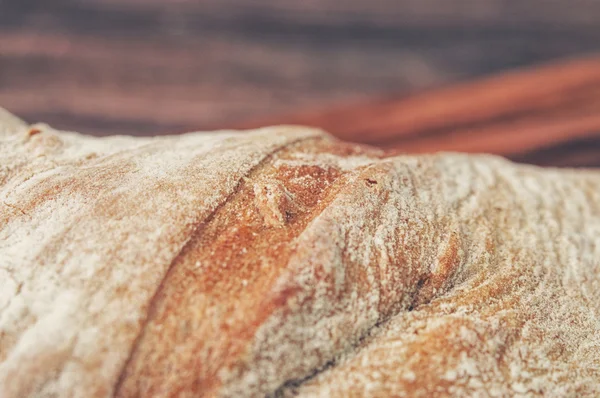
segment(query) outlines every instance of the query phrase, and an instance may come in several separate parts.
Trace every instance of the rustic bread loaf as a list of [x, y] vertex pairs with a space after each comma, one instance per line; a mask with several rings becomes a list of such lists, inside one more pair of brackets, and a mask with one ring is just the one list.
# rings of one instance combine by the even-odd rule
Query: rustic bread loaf
[[155, 138], [94, 138], [55, 130], [43, 125], [29, 126], [4, 112], [0, 114], [0, 397], [294, 396], [511, 396], [515, 395], [598, 396], [600, 386], [600, 172], [564, 171], [515, 165], [498, 157], [445, 154], [422, 156], [394, 156], [375, 149], [340, 142], [319, 131], [297, 127], [273, 127], [240, 133], [228, 131]]

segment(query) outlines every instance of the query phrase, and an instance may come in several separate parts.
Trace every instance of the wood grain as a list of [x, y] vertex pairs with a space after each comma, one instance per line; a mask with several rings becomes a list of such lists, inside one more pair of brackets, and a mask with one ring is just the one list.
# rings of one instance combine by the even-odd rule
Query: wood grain
[[0, 104], [31, 121], [44, 120], [60, 128], [99, 133], [155, 134], [231, 126], [242, 120], [370, 100], [384, 96], [404, 95], [510, 69], [600, 50], [600, 3], [594, 0], [527, 0], [452, 0], [353, 0], [347, 1], [237, 0], [165, 1], [151, 0], [0, 0]]
[[[484, 150], [542, 164], [597, 165], [593, 151], [598, 111], [598, 60], [590, 59], [536, 69], [539, 64], [600, 52], [600, 2], [593, 0], [452, 0], [352, 0], [348, 1], [236, 0], [0, 0], [0, 105], [32, 122], [44, 121], [62, 129], [83, 131], [99, 135], [121, 133], [137, 135], [160, 134], [248, 125], [255, 121], [292, 121], [318, 124], [351, 139], [419, 152], [439, 149]], [[535, 67], [529, 71], [511, 73], [470, 83], [474, 79], [525, 67]], [[557, 159], [564, 145], [565, 159]]]

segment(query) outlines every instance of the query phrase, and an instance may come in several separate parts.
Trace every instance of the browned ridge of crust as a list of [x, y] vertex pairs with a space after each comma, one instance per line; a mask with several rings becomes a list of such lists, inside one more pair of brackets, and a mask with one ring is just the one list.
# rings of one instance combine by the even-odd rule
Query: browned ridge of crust
[[[151, 309], [151, 315], [125, 373], [117, 395], [124, 396], [177, 395], [184, 393], [215, 395], [223, 385], [218, 373], [223, 369], [242, 365], [245, 350], [259, 328], [273, 313], [286, 307], [288, 301], [299, 293], [299, 287], [272, 292], [273, 285], [283, 276], [296, 246], [295, 241], [313, 219], [325, 209], [347, 182], [350, 171], [341, 169], [333, 160], [330, 165], [300, 163], [297, 158], [378, 154], [352, 144], [341, 144], [324, 138], [295, 144], [274, 154], [244, 178], [236, 192], [208, 219], [198, 228], [182, 252], [175, 260]], [[181, 375], [176, 381], [169, 378], [172, 372]], [[287, 379], [278, 374], [279, 383]], [[235, 369], [240, 373], [249, 370]]]
[[516, 165], [496, 157], [453, 154], [396, 157], [372, 148], [339, 142], [320, 132], [302, 128], [276, 127], [243, 133], [198, 134], [154, 139], [110, 138], [101, 140], [54, 131], [46, 126], [29, 127], [13, 117], [0, 115], [0, 159], [4, 167], [0, 176], [0, 308], [0, 396], [116, 396], [120, 397], [171, 396], [474, 396], [592, 396], [599, 395], [600, 319], [600, 176], [597, 172], [544, 169]]

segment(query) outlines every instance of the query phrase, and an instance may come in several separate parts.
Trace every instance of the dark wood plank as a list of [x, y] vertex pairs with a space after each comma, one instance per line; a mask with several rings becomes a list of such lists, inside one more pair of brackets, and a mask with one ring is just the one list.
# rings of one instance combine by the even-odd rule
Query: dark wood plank
[[84, 0], [0, 0], [0, 104], [30, 121], [45, 121], [59, 128], [102, 134], [152, 134], [286, 122], [318, 125], [350, 139], [415, 153], [438, 150], [484, 151], [502, 154], [518, 160], [543, 164], [597, 166], [600, 123], [600, 60], [590, 58], [476, 80], [482, 76], [600, 51], [600, 2], [593, 0], [452, 0], [322, 0], [310, 2], [286, 0]]
[[231, 126], [241, 120], [367, 100], [387, 95], [407, 94], [509, 69], [600, 50], [600, 3], [594, 0], [527, 0], [400, 0], [303, 1], [281, 0], [213, 0], [191, 1], [127, 0], [0, 0], [0, 104], [32, 121], [45, 120], [61, 128], [98, 133], [152, 134]]

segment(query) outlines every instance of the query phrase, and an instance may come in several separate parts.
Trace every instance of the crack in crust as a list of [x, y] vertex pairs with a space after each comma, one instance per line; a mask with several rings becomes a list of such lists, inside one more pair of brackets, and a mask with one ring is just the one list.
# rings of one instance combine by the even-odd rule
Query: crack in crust
[[298, 143], [319, 139], [317, 138], [305, 138], [292, 141], [284, 146], [278, 148], [266, 156], [245, 175], [240, 177], [236, 186], [229, 196], [210, 213], [207, 218], [202, 221], [195, 227], [188, 240], [183, 246], [181, 250], [175, 257], [167, 269], [149, 303], [146, 317], [143, 322], [140, 331], [133, 344], [129, 354], [119, 374], [117, 381], [113, 390], [115, 396], [122, 396], [121, 387], [124, 381], [125, 373], [138, 348], [141, 339], [149, 322], [156, 310], [156, 302], [163, 292], [165, 284], [173, 270], [180, 256], [187, 251], [193, 236], [201, 231], [230, 200], [239, 194], [241, 187], [249, 175], [251, 175], [262, 168], [279, 152], [286, 150], [287, 147], [300, 144]]
[[[300, 156], [313, 156], [320, 151], [336, 152], [330, 140], [312, 140], [293, 145], [272, 156], [245, 177], [236, 191], [195, 234], [190, 242], [178, 257], [166, 284], [167, 288], [158, 295], [159, 308], [153, 315], [150, 327], [145, 328], [141, 346], [129, 367], [128, 383], [122, 384], [120, 395], [174, 394], [183, 387], [188, 391], [208, 393], [222, 384], [223, 372], [229, 365], [242, 372], [245, 361], [240, 358], [247, 347], [235, 343], [251, 344], [253, 330], [262, 325], [271, 313], [285, 307], [290, 299], [296, 296], [300, 290], [296, 287], [274, 289], [272, 285], [286, 270], [286, 261], [295, 251], [293, 243], [306, 227], [336, 196], [336, 191], [343, 187], [344, 171], [334, 164], [327, 166], [304, 164], [297, 166], [293, 162]], [[170, 386], [168, 376], [152, 369], [168, 368], [172, 370], [182, 366], [196, 369], [197, 375], [191, 375], [188, 383], [178, 380], [179, 386]], [[168, 346], [156, 351], [157, 341], [169, 341], [181, 347], [188, 347], [184, 351], [190, 355], [176, 354]], [[280, 190], [269, 198], [263, 197], [265, 187]], [[285, 220], [278, 220], [273, 213], [287, 214]], [[191, 328], [196, 331], [195, 336], [181, 330]], [[254, 302], [252, 298], [265, 295], [265, 299]], [[174, 287], [186, 285], [185, 292]], [[182, 325], [179, 320], [186, 320], [187, 325]], [[356, 149], [349, 146], [348, 151]]]
[[287, 143], [319, 136], [317, 132], [282, 127], [245, 133], [197, 134], [151, 139], [123, 137], [94, 138], [56, 131], [40, 124], [41, 133], [28, 135], [27, 125], [5, 131], [0, 126], [0, 159], [1, 169], [0, 202], [17, 203], [26, 214], [0, 205], [0, 269], [8, 271], [19, 288], [14, 290], [10, 282], [0, 281], [0, 396], [7, 397], [67, 395], [101, 397], [111, 394], [134, 341], [142, 326], [149, 303], [172, 260], [192, 234], [192, 230], [235, 186], [237, 176], [242, 176], [265, 156]]

